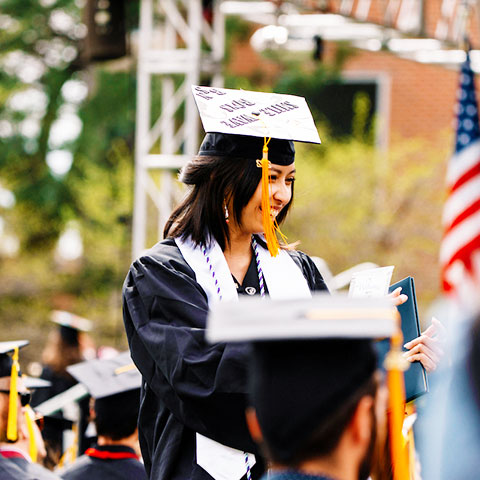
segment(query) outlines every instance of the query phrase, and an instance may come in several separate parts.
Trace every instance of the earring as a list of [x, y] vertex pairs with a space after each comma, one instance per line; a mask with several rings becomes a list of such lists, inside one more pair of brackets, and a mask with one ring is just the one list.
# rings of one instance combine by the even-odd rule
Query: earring
[[225, 221], [228, 225], [229, 221], [229, 212], [226, 204], [224, 205], [225, 213]]

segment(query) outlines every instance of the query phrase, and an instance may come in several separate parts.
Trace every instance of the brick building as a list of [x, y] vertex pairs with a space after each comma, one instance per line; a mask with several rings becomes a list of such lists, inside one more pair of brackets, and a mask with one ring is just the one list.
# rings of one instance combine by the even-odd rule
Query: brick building
[[[355, 48], [352, 55], [347, 58], [342, 71], [343, 77], [349, 81], [372, 82], [376, 88], [376, 112], [378, 119], [377, 143], [382, 146], [388, 146], [392, 137], [420, 137], [434, 141], [443, 135], [452, 133], [455, 118], [454, 111], [460, 63], [424, 63], [400, 56], [390, 51], [382, 49], [377, 51]], [[254, 50], [248, 42], [244, 42], [233, 48], [229, 66], [230, 72], [235, 75], [246, 76], [256, 72], [262, 72], [263, 76], [273, 84], [280, 67]], [[442, 18], [443, 0], [427, 0], [425, 3], [424, 20], [421, 28], [423, 37], [437, 38], [443, 22], [447, 29], [442, 40], [443, 48], [452, 50], [458, 48], [459, 41], [454, 39], [455, 18]], [[385, 9], [388, 2], [371, 0], [368, 14], [362, 20], [379, 24], [385, 23]], [[477, 11], [473, 10], [468, 18], [466, 26], [473, 48], [480, 47]], [[323, 61], [327, 63], [332, 62], [338, 45], [335, 41], [325, 40]], [[327, 7], [328, 13], [340, 13], [341, 1], [331, 1]], [[350, 13], [353, 19], [362, 1], [354, 0], [351, 4]], [[400, 15], [401, 7], [391, 22], [394, 28]], [[252, 27], [252, 33], [260, 26]]]

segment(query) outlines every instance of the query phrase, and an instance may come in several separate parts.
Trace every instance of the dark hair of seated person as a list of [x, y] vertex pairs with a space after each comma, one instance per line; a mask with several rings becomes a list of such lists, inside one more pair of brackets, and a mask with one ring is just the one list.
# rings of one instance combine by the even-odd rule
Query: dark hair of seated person
[[128, 437], [134, 433], [137, 427], [140, 399], [140, 393], [139, 389], [135, 389], [95, 400], [94, 407], [95, 413], [95, 417], [94, 421], [98, 436], [104, 436], [116, 441]]
[[[262, 169], [258, 168], [254, 160], [236, 157], [210, 156], [197, 156], [184, 167], [180, 179], [184, 184], [193, 186], [183, 201], [173, 212], [165, 225], [164, 237], [191, 237], [194, 243], [203, 247], [208, 245], [209, 240], [215, 239], [223, 251], [229, 242], [229, 230], [225, 220], [225, 213], [224, 209], [225, 201], [233, 200], [233, 210], [229, 214], [239, 225], [242, 211], [253, 195], [261, 179]], [[283, 222], [293, 201], [293, 183], [292, 186], [292, 197], [275, 219], [279, 225]], [[212, 237], [205, 238], [206, 233]]]
[[[274, 448], [269, 447], [265, 442], [261, 447], [267, 457], [273, 462], [283, 464], [296, 469], [302, 462], [316, 458], [326, 457], [333, 452], [338, 445], [342, 435], [351, 420], [362, 397], [366, 396], [370, 396], [375, 398], [378, 386], [378, 381], [375, 375], [371, 375], [373, 376], [365, 382], [361, 386], [333, 411], [315, 428], [307, 439], [294, 450], [292, 449], [288, 458], [278, 456]], [[372, 451], [375, 443], [375, 438], [371, 438], [371, 445]], [[372, 408], [372, 415], [373, 421], [375, 424], [375, 415]], [[372, 428], [373, 435], [376, 428]]]

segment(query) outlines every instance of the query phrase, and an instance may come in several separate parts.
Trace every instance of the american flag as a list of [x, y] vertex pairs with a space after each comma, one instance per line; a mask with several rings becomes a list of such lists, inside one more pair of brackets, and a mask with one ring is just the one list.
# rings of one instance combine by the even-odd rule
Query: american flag
[[474, 75], [470, 65], [470, 60], [468, 52], [466, 59], [462, 66], [457, 102], [457, 125], [455, 151], [449, 163], [447, 171], [447, 185], [448, 195], [444, 208], [443, 216], [444, 234], [440, 252], [443, 289], [446, 293], [462, 297], [462, 290], [467, 286], [479, 288], [480, 284], [480, 137], [479, 116], [475, 90]]

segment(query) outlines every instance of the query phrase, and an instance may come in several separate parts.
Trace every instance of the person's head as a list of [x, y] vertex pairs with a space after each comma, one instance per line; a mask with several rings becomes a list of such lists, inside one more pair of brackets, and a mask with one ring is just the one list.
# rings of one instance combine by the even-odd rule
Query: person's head
[[[165, 227], [164, 236], [189, 237], [197, 244], [205, 246], [214, 238], [223, 249], [228, 243], [232, 229], [239, 229], [251, 234], [263, 232], [261, 204], [261, 184], [262, 170], [257, 164], [256, 160], [262, 157], [263, 138], [250, 136], [209, 133], [205, 138], [196, 157], [186, 165], [181, 174], [182, 182], [190, 186], [190, 190], [182, 203], [172, 214]], [[271, 180], [270, 199], [272, 210], [278, 224], [283, 222], [292, 203], [295, 172], [293, 141], [272, 139], [269, 143], [270, 176]], [[226, 222], [226, 208], [229, 218]]]
[[110, 440], [117, 441], [130, 437], [136, 432], [140, 400], [140, 393], [139, 389], [135, 389], [98, 399], [95, 399], [93, 408], [94, 414], [93, 420], [97, 431], [97, 435], [104, 437]]
[[86, 387], [93, 400], [93, 407], [90, 412], [97, 429], [97, 435], [107, 441], [116, 441], [128, 438], [136, 432], [140, 398], [141, 376], [131, 359], [130, 353], [126, 351], [111, 358], [89, 360], [67, 368], [68, 372], [80, 383]]
[[86, 334], [92, 327], [92, 322], [69, 312], [58, 310], [54, 310], [51, 315], [51, 319], [58, 327], [49, 333], [47, 342], [42, 353], [42, 359], [43, 363], [52, 369], [55, 373], [63, 375], [68, 375], [66, 371], [67, 366], [78, 363], [85, 359], [84, 352], [84, 338]]
[[331, 463], [341, 463], [344, 468], [347, 462], [351, 470], [355, 471], [355, 478], [366, 479], [371, 469], [376, 435], [376, 420], [375, 409], [378, 385], [376, 370], [376, 355], [370, 340], [297, 340], [299, 341], [259, 343], [253, 346], [250, 393], [252, 409], [247, 411], [247, 418], [253, 438], [261, 445], [269, 461], [275, 466], [299, 469], [319, 460]]
[[[17, 441], [20, 432], [23, 431], [23, 418], [22, 407], [28, 404], [30, 400], [30, 395], [22, 379], [18, 363], [18, 349], [28, 344], [27, 340], [18, 342], [0, 342], [0, 442]], [[16, 403], [10, 406], [10, 394], [12, 390], [16, 398]], [[17, 369], [15, 382], [12, 382], [12, 370]], [[15, 355], [15, 361], [11, 356]], [[16, 353], [13, 352], [17, 349]]]

